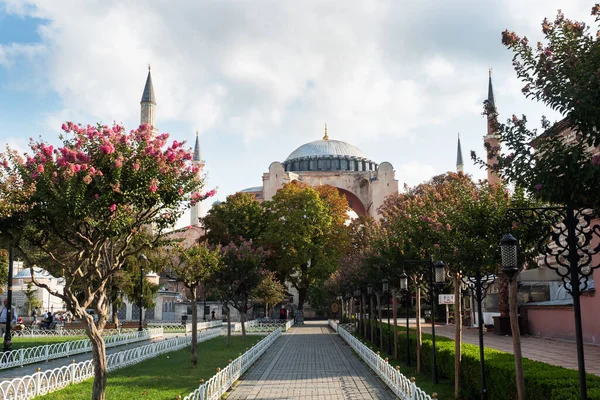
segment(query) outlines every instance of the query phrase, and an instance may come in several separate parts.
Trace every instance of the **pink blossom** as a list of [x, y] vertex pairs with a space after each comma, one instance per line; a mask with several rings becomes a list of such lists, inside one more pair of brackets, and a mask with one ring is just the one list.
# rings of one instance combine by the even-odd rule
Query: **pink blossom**
[[535, 189], [538, 191], [540, 191], [543, 187], [543, 185], [539, 183], [535, 185]]
[[115, 161], [115, 164], [116, 168], [121, 168], [122, 166], [122, 160], [121, 158], [117, 158]]
[[115, 152], [115, 150], [114, 146], [109, 142], [105, 144], [101, 146], [100, 145], [100, 150], [105, 154], [111, 154]]
[[150, 183], [150, 184], [149, 188], [150, 192], [155, 193], [158, 189], [158, 180], [155, 178], [153, 178]]
[[37, 170], [39, 173], [43, 173], [44, 171], [44, 165], [40, 164], [37, 166]]
[[139, 162], [136, 161], [133, 166], [133, 169], [136, 171], [138, 171], [140, 167], [140, 166]]
[[117, 208], [117, 205], [116, 204], [112, 204], [109, 208], [111, 212], [115, 212]]
[[183, 195], [183, 188], [179, 188], [178, 191], [179, 195]]
[[95, 195], [94, 193], [94, 198], [97, 199], [99, 198], [99, 194], [97, 192]]

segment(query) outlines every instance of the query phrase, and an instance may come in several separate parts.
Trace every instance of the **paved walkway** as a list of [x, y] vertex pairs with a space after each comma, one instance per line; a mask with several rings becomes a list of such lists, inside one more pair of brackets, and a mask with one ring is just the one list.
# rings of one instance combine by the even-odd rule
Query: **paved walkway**
[[239, 384], [228, 397], [228, 400], [254, 399], [258, 400], [275, 399], [318, 399], [322, 400], [361, 399], [396, 399], [391, 392], [353, 352], [338, 335], [331, 331], [325, 322], [311, 322], [301, 326], [296, 326], [274, 343], [264, 356], [242, 378]]
[[[575, 342], [548, 339], [532, 336], [521, 336], [521, 345], [523, 357], [570, 369], [577, 370], [577, 355]], [[600, 376], [600, 346], [595, 345], [585, 344], [584, 351], [586, 372], [592, 374]], [[496, 335], [490, 332], [484, 332], [484, 346], [513, 354], [512, 340], [512, 336], [506, 336]], [[477, 328], [463, 328], [463, 342], [472, 344], [479, 345]], [[436, 335], [438, 335], [454, 339], [455, 325], [436, 325]], [[423, 332], [431, 333], [431, 325], [426, 323], [423, 327]]]

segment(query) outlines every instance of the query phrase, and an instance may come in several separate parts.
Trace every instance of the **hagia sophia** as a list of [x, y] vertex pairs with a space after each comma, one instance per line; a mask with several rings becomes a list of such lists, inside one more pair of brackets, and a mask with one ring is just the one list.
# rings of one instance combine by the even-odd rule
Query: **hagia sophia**
[[[262, 177], [262, 186], [241, 189], [240, 192], [249, 193], [259, 201], [270, 200], [284, 184], [296, 180], [314, 186], [326, 184], [336, 187], [348, 200], [349, 206], [356, 215], [378, 218], [377, 211], [388, 195], [398, 193], [399, 187], [393, 166], [390, 162], [384, 161], [379, 163], [369, 158], [358, 148], [344, 141], [330, 139], [325, 125], [323, 139], [304, 144], [291, 152], [283, 162], [275, 161], [271, 163]], [[149, 124], [156, 132], [156, 100], [150, 71], [149, 69], [141, 101], [141, 124]], [[483, 141], [488, 148], [499, 145], [499, 136], [493, 132], [492, 120], [488, 117], [488, 131]], [[200, 228], [199, 218], [202, 214], [202, 207], [199, 203], [191, 209], [189, 226]], [[456, 167], [457, 171], [463, 172], [463, 160], [459, 136], [457, 144], [457, 158]], [[201, 158], [198, 134], [196, 133], [194, 152], [194, 163], [201, 163]], [[490, 69], [487, 101], [494, 107], [494, 97]], [[488, 172], [488, 181], [495, 182], [499, 178]]]

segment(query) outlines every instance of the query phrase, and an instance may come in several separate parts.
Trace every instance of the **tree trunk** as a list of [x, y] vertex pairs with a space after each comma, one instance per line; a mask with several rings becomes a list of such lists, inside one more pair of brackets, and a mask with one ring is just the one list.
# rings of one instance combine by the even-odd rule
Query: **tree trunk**
[[244, 311], [243, 313], [240, 309], [240, 320], [242, 332], [242, 340], [245, 341], [246, 339], [246, 328], [245, 324], [246, 316]]
[[373, 319], [374, 311], [373, 296], [369, 296], [370, 308], [369, 316], [368, 321], [369, 319], [370, 333], [370, 339], [373, 344], [375, 340], [374, 333], [374, 326]]
[[225, 306], [227, 321], [227, 339], [226, 344], [229, 346], [231, 343], [231, 314], [230, 309], [228, 305]]
[[510, 284], [509, 302], [510, 306], [510, 321], [511, 327], [514, 356], [516, 377], [517, 395], [518, 400], [525, 400], [525, 391], [524, 374], [522, 361], [522, 357], [520, 335], [520, 331], [518, 321], [517, 296], [518, 283], [515, 278]]
[[307, 288], [303, 288], [305, 287], [298, 289], [299, 296], [298, 303], [298, 311], [303, 311], [304, 302], [306, 301], [307, 292]]
[[507, 278], [505, 274], [501, 273], [501, 267], [499, 273], [497, 274], [496, 283], [499, 289], [498, 298], [498, 305], [501, 316], [508, 316], [510, 311], [509, 302], [509, 283]]
[[345, 311], [343, 295], [340, 301], [340, 310], [339, 317], [338, 319], [340, 324], [344, 322], [344, 311]]
[[103, 323], [100, 330], [95, 324], [92, 316], [82, 311], [85, 315], [80, 319], [85, 323], [87, 332], [92, 345], [92, 358], [94, 369], [94, 377], [92, 393], [92, 400], [104, 400], [107, 377], [107, 368], [105, 344], [102, 337]]
[[420, 289], [418, 286], [416, 289], [416, 329], [417, 363], [417, 372], [421, 373], [422, 371], [421, 351], [422, 333], [421, 325], [420, 321], [421, 309], [421, 300]]
[[394, 348], [393, 353], [394, 359], [398, 359], [398, 346], [397, 323], [397, 313], [398, 309], [397, 304], [397, 293], [395, 289], [393, 289], [392, 292], [392, 297], [393, 319], [393, 342]]
[[198, 313], [197, 308], [196, 295], [195, 290], [192, 290], [193, 295], [191, 300], [192, 312], [192, 329], [191, 352], [191, 364], [194, 369], [197, 365], [198, 356], [197, 353], [197, 333]]
[[462, 310], [461, 287], [461, 282], [460, 275], [457, 273], [454, 278], [454, 293], [455, 297], [454, 310], [455, 334], [455, 368], [454, 366], [455, 374], [455, 397], [459, 398], [460, 392], [460, 382], [461, 364], [462, 332]]
[[119, 310], [117, 305], [116, 302], [113, 302], [112, 305], [112, 318], [116, 328], [119, 328], [120, 323], [119, 318], [118, 312]]
[[378, 308], [379, 330], [379, 346], [382, 353], [384, 348], [383, 343], [383, 331], [382, 310], [382, 295], [378, 293], [376, 295], [377, 306]]

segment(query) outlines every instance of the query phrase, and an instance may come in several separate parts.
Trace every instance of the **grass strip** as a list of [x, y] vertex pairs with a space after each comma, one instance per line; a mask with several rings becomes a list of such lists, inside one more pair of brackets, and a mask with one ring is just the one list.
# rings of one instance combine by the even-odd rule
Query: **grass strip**
[[[231, 336], [232, 345], [225, 345], [226, 337], [219, 337], [198, 344], [198, 364], [196, 368], [192, 368], [190, 362], [190, 347], [178, 351], [165, 354], [138, 364], [117, 370], [109, 374], [106, 393], [106, 398], [113, 400], [125, 400], [141, 398], [151, 400], [173, 400], [179, 395], [184, 397], [199, 387], [201, 380], [207, 380], [216, 374], [216, 368], [224, 368], [229, 364], [229, 360], [235, 359], [248, 348], [256, 343], [264, 337], [249, 335], [244, 342], [240, 336]], [[52, 400], [86, 400], [91, 398], [93, 379], [69, 387], [38, 398]]]

